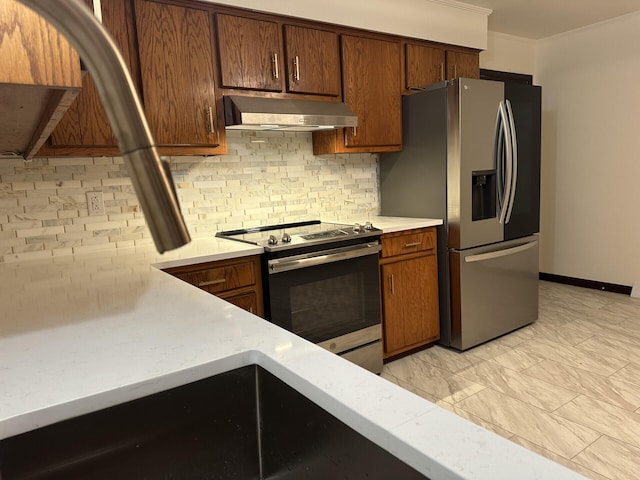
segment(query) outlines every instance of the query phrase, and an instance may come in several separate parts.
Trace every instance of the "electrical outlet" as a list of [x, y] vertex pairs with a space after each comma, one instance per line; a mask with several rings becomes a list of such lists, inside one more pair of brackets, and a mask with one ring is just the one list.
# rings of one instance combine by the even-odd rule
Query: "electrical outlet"
[[88, 212], [90, 216], [99, 215], [104, 215], [105, 213], [103, 194], [101, 191], [91, 191], [86, 193], [87, 200]]

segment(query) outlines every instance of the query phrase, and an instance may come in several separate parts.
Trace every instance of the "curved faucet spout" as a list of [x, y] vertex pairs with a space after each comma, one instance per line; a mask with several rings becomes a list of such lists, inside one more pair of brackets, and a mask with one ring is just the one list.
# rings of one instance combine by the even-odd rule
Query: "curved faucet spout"
[[135, 87], [121, 54], [108, 33], [82, 0], [18, 0], [23, 4], [33, 9], [58, 29], [77, 50], [91, 73], [118, 143], [120, 150], [157, 248], [160, 253], [185, 245], [190, 239], [177, 199], [169, 169], [165, 168], [155, 145]]

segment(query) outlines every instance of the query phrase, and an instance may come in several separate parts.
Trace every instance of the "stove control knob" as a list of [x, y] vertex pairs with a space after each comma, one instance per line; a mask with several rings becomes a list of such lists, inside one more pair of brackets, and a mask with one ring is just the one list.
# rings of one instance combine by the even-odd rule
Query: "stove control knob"
[[268, 244], [271, 245], [277, 245], [278, 241], [275, 235], [270, 235], [268, 239]]
[[353, 230], [355, 233], [359, 233], [360, 232], [362, 228], [360, 224], [356, 223], [355, 222], [353, 229]]
[[281, 240], [284, 243], [290, 243], [291, 241], [291, 237], [288, 233], [284, 233]]
[[364, 229], [367, 231], [369, 231], [373, 229], [373, 227], [372, 222], [368, 221], [365, 224]]

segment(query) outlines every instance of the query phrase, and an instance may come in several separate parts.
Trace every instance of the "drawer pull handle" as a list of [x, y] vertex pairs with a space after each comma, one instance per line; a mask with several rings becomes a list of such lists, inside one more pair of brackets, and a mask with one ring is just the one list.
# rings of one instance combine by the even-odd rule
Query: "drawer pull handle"
[[222, 278], [220, 279], [213, 280], [209, 281], [206, 281], [198, 283], [198, 286], [201, 287], [213, 285], [221, 284], [226, 282], [226, 278]]
[[389, 277], [390, 290], [390, 294], [395, 294], [394, 281], [394, 276], [392, 273]]
[[294, 78], [297, 82], [298, 81], [300, 80], [300, 66], [299, 57], [296, 55], [294, 58], [294, 65], [295, 69]]
[[417, 246], [421, 245], [422, 242], [420, 241], [417, 242], [407, 243], [404, 244], [403, 248], [408, 248]]
[[214, 133], [215, 133], [213, 114], [213, 110], [211, 106], [210, 105], [207, 109], [207, 116], [209, 127], [209, 133], [213, 134]]
[[279, 79], [279, 73], [278, 58], [278, 54], [276, 53], [275, 52], [272, 58], [273, 67], [273, 76], [275, 79]]

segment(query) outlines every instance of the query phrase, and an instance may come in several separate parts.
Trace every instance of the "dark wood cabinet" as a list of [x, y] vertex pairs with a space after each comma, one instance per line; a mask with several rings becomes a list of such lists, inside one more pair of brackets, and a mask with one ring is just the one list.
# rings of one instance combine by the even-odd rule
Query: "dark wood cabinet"
[[271, 91], [282, 91], [282, 57], [278, 24], [274, 22], [223, 14], [216, 14], [217, 39], [220, 67], [221, 87]]
[[260, 256], [249, 256], [199, 264], [168, 268], [164, 271], [186, 282], [204, 290], [259, 316], [264, 316]]
[[281, 26], [278, 22], [217, 13], [216, 20], [220, 69], [220, 84], [222, 88], [277, 92], [314, 95], [333, 96], [341, 96], [339, 43], [337, 33], [318, 29], [286, 24]]
[[[76, 99], [51, 135], [49, 141], [38, 154], [42, 155], [89, 154], [93, 152], [115, 155], [119, 153], [117, 143], [91, 74], [87, 72], [82, 81], [82, 90]], [[131, 73], [135, 84], [138, 85], [138, 59], [136, 50], [135, 37], [131, 20], [131, 3], [126, 0], [101, 0], [102, 23], [109, 32], [120, 50], [125, 62]], [[91, 7], [92, 1], [88, 0], [87, 2]]]
[[158, 145], [210, 146], [214, 147], [222, 145], [224, 131], [218, 120], [214, 87], [214, 63], [211, 19], [209, 13], [205, 10], [169, 5], [147, 0], [135, 0], [135, 11], [144, 107], [153, 134]]
[[382, 249], [380, 263], [383, 313], [384, 355], [388, 358], [429, 345], [438, 340], [440, 336], [439, 319], [438, 288], [436, 246], [436, 232], [434, 227], [382, 235]]
[[[479, 77], [478, 53], [462, 47], [448, 47], [425, 41], [363, 31], [347, 27], [291, 18], [199, 1], [147, 0], [101, 0], [103, 23], [112, 35], [132, 73], [132, 78], [142, 97], [142, 103], [154, 137], [162, 154], [214, 155], [227, 153], [222, 96], [241, 92], [247, 95], [344, 101], [358, 116], [358, 127], [314, 132], [313, 149], [315, 155], [345, 153], [400, 151], [402, 147], [401, 95], [453, 76]], [[81, 155], [119, 155], [119, 150], [91, 76], [83, 79], [83, 90], [38, 154], [44, 156]]]
[[459, 77], [474, 78], [479, 78], [480, 74], [479, 67], [479, 54], [446, 49], [411, 43], [406, 43], [405, 48], [405, 94], [410, 94], [423, 89], [429, 85], [442, 81]]
[[343, 95], [344, 102], [358, 115], [358, 127], [322, 132], [314, 132], [313, 145], [315, 154], [397, 151], [401, 149], [402, 141], [401, 108], [401, 55], [399, 42], [347, 35], [342, 35], [341, 40]]
[[287, 79], [287, 91], [294, 93], [322, 95], [340, 97], [341, 91], [339, 38], [338, 33], [290, 25], [284, 25], [284, 32]]
[[479, 65], [479, 53], [469, 53], [451, 50], [446, 50], [446, 61], [447, 79], [460, 78], [458, 77], [471, 78], [480, 78]]
[[445, 49], [408, 43], [405, 46], [405, 89], [409, 91], [418, 91], [431, 84], [445, 80]]

